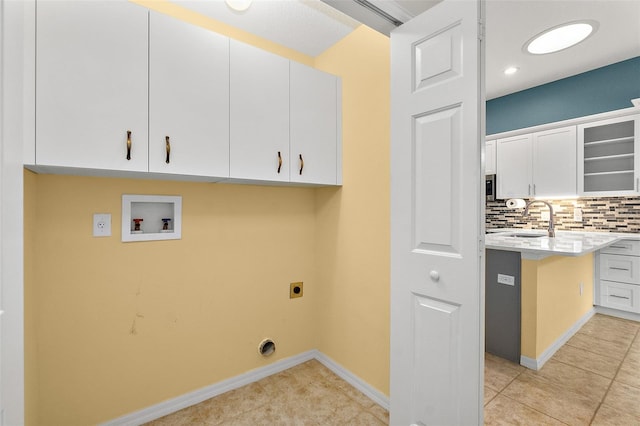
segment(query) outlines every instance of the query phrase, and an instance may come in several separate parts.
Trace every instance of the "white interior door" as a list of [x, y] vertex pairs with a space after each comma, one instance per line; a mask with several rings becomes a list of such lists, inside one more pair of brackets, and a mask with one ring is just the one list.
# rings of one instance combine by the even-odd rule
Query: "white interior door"
[[391, 235], [391, 366], [390, 425], [482, 425], [484, 327], [483, 288], [484, 195], [481, 157], [484, 141], [482, 54], [480, 35], [481, 2], [445, 0], [391, 33], [392, 64]]
[[35, 5], [33, 1], [22, 1], [0, 0], [0, 63], [1, 67], [0, 78], [0, 311], [4, 311], [0, 315], [0, 425], [23, 425], [25, 421], [25, 397], [24, 340], [23, 251], [23, 151], [22, 144], [26, 127], [23, 114], [29, 114], [25, 105], [24, 91], [28, 84], [28, 72], [25, 65], [29, 60], [24, 50], [28, 11], [33, 12]]

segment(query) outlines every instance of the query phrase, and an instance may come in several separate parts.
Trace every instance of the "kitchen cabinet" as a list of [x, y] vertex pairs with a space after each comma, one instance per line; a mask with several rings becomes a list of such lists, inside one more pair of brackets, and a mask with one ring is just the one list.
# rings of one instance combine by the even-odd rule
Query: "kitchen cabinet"
[[497, 173], [496, 164], [496, 146], [497, 140], [490, 140], [486, 141], [485, 148], [485, 175], [491, 175]]
[[599, 251], [596, 263], [598, 272], [598, 283], [595, 304], [605, 307], [633, 313], [640, 313], [640, 241], [625, 240], [617, 242]]
[[532, 173], [532, 134], [525, 134], [496, 140], [496, 144], [497, 156], [497, 198], [501, 199], [510, 198], [528, 197], [532, 195], [531, 191]]
[[576, 196], [576, 126], [568, 126], [560, 128], [497, 139], [497, 156], [498, 198], [515, 198], [571, 196]]
[[289, 60], [246, 44], [231, 40], [230, 49], [230, 177], [243, 179], [286, 182], [290, 181], [289, 168]]
[[37, 5], [36, 118], [36, 152], [35, 163], [40, 165], [128, 171], [146, 171], [148, 158], [148, 86], [147, 82], [148, 66], [148, 14], [147, 9], [123, 0], [105, 2], [51, 1], [39, 1]]
[[25, 165], [36, 172], [162, 178], [174, 175], [177, 179], [263, 183], [292, 182], [302, 184], [341, 185], [341, 88], [339, 78], [153, 11], [124, 0], [92, 2], [38, 0], [37, 14], [36, 91], [35, 100], [37, 117], [35, 145], [25, 151]]
[[149, 70], [149, 172], [198, 176], [229, 177], [229, 39], [207, 30], [152, 11], [150, 15]]
[[578, 190], [580, 195], [587, 196], [607, 196], [634, 195], [640, 193], [640, 114], [626, 116], [586, 123], [578, 126]]
[[336, 185], [338, 177], [338, 130], [340, 96], [338, 92], [339, 86], [337, 77], [291, 61], [290, 66], [290, 175], [291, 182], [330, 184]]

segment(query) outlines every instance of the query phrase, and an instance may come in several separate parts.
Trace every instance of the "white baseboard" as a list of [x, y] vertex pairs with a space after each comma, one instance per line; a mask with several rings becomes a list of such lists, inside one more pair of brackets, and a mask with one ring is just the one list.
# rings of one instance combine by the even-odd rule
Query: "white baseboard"
[[597, 313], [612, 316], [619, 318], [636, 321], [640, 322], [640, 314], [623, 311], [618, 310], [601, 306], [596, 306], [595, 308]]
[[520, 364], [532, 370], [540, 370], [545, 363], [576, 333], [577, 333], [582, 326], [591, 319], [596, 312], [595, 309], [591, 309], [572, 326], [551, 345], [541, 354], [539, 358], [535, 359], [524, 356], [521, 355]]
[[219, 395], [257, 381], [269, 376], [280, 372], [312, 359], [317, 358], [318, 350], [311, 350], [292, 357], [277, 361], [267, 366], [259, 368], [180, 396], [109, 421], [101, 425], [104, 426], [136, 426], [151, 421]]
[[317, 352], [316, 359], [345, 381], [360, 391], [383, 408], [389, 411], [389, 398], [384, 394], [367, 383], [321, 352]]
[[316, 350], [311, 350], [295, 356], [281, 360], [267, 366], [253, 370], [231, 378], [197, 390], [106, 422], [100, 426], [136, 426], [159, 418], [227, 392], [257, 381], [269, 376], [280, 372], [312, 359], [316, 359], [344, 380], [362, 392], [382, 407], [388, 410], [389, 406], [389, 401], [388, 397], [325, 355]]

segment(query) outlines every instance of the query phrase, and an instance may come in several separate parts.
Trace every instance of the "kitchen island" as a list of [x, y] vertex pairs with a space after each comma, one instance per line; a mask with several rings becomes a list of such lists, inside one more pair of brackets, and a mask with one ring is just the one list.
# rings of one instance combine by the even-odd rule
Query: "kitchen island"
[[[589, 232], [556, 231], [556, 237], [549, 238], [546, 231], [504, 229], [486, 234], [485, 241], [487, 264], [485, 284], [487, 297], [486, 319], [487, 351], [504, 357], [501, 347], [496, 349], [495, 342], [507, 335], [514, 341], [514, 324], [519, 323], [519, 362], [526, 367], [537, 370], [593, 315], [594, 252], [624, 239], [638, 239], [636, 235]], [[514, 318], [513, 308], [508, 301], [510, 296], [513, 303], [520, 302], [520, 318]], [[510, 310], [512, 314], [511, 321], [503, 315]]]

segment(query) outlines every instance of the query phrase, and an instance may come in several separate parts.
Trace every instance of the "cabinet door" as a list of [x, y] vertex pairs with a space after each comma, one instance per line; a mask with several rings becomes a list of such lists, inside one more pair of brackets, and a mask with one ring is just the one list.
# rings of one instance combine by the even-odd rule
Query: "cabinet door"
[[237, 178], [271, 181], [289, 181], [289, 61], [283, 58], [251, 46], [231, 40], [230, 51], [230, 177]]
[[571, 126], [562, 128], [539, 132], [533, 134], [533, 195], [537, 197], [554, 196], [576, 196], [577, 192], [576, 181], [576, 126]]
[[[148, 65], [148, 10], [124, 0], [104, 1], [61, 1], [39, 0], [37, 6], [36, 127], [36, 164], [58, 166], [134, 171], [147, 171], [148, 135], [147, 79]], [[127, 132], [130, 132], [131, 150], [127, 159]]]
[[578, 126], [578, 191], [580, 195], [589, 196], [604, 196], [637, 195], [640, 191], [640, 115], [633, 115], [589, 123]]
[[486, 141], [485, 150], [485, 174], [487, 175], [496, 174], [496, 140]]
[[532, 138], [531, 134], [526, 134], [497, 140], [497, 170], [498, 198], [527, 197], [532, 196], [532, 190], [531, 186], [532, 178], [532, 167], [531, 148]]
[[337, 104], [338, 100], [337, 91], [337, 77], [291, 61], [290, 66], [290, 151], [291, 159], [290, 174], [292, 182], [316, 183], [321, 184], [336, 184], [337, 174]]
[[[150, 17], [149, 66], [149, 171], [154, 172], [215, 177], [229, 177], [229, 39], [204, 29], [152, 11]], [[169, 140], [170, 152], [167, 156], [167, 136]]]

